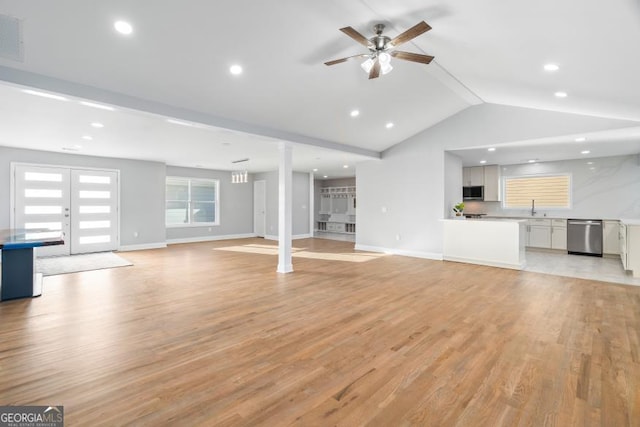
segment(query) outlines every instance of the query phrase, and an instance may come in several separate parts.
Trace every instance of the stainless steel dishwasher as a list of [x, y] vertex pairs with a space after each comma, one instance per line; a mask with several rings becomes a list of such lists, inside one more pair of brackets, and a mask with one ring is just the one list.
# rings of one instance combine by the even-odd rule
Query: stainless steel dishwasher
[[603, 239], [603, 233], [602, 220], [567, 219], [567, 249], [569, 254], [576, 254], [602, 257]]

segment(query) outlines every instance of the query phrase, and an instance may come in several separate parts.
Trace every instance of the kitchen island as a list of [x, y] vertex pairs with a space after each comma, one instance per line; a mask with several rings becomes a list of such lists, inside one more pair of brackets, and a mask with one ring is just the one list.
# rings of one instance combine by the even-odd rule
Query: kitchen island
[[461, 262], [521, 270], [526, 267], [525, 248], [525, 230], [526, 220], [510, 219], [443, 219], [444, 228], [443, 259], [447, 261]]

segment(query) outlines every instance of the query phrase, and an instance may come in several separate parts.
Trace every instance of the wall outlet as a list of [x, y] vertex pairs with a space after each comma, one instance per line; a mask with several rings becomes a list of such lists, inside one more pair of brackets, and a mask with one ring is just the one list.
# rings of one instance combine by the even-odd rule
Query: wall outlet
[[140, 235], [139, 234], [136, 230], [133, 234], [133, 237], [136, 238]]
[[386, 206], [382, 206], [381, 211], [384, 214], [388, 213], [387, 212], [387, 208]]
[[401, 236], [400, 234], [396, 234], [396, 240], [399, 241], [401, 240]]

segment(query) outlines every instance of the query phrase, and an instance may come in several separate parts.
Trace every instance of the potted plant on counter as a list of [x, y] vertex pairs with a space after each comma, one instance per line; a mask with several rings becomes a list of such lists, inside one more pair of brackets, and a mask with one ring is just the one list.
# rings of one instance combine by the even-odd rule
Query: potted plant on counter
[[458, 219], [462, 219], [464, 218], [463, 214], [464, 206], [465, 208], [464, 202], [460, 202], [453, 207], [453, 211], [455, 212], [455, 218]]

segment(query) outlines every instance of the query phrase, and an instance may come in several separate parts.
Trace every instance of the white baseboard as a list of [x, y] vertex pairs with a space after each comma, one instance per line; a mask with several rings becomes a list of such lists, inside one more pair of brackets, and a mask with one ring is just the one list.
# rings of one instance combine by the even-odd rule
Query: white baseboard
[[186, 238], [167, 239], [167, 244], [173, 244], [194, 243], [211, 241], [228, 240], [239, 239], [252, 238], [257, 236], [253, 233], [246, 233], [244, 234], [223, 235], [209, 236], [202, 236]]
[[[310, 238], [314, 237], [310, 234], [301, 234], [297, 235], [293, 235], [292, 237], [292, 240], [303, 239]], [[265, 235], [264, 239], [265, 238], [267, 240], [275, 240], [275, 241], [279, 240], [279, 236], [275, 235]]]
[[118, 250], [118, 251], [122, 252], [131, 251], [142, 250], [155, 249], [166, 248], [166, 243], [149, 243], [149, 244], [127, 245], [121, 245]]
[[418, 258], [434, 260], [443, 260], [443, 255], [440, 253], [432, 253], [426, 252], [405, 250], [399, 249], [379, 247], [359, 244], [355, 244], [355, 249], [364, 251], [384, 253], [389, 254], [405, 256]]
[[526, 262], [519, 264], [511, 264], [507, 263], [482, 260], [463, 258], [447, 256], [443, 258], [445, 261], [449, 261], [479, 265], [483, 265], [488, 266], [502, 268], [520, 270], [524, 270], [526, 266]]

